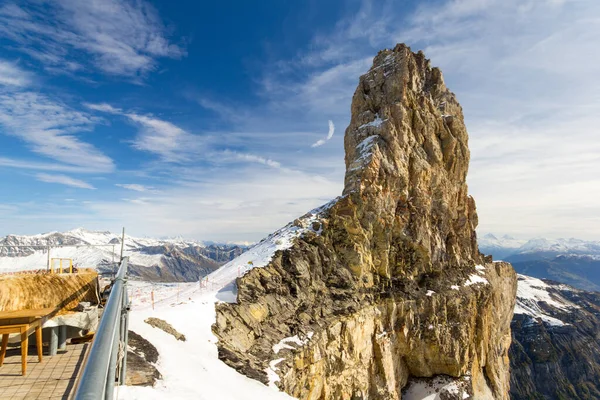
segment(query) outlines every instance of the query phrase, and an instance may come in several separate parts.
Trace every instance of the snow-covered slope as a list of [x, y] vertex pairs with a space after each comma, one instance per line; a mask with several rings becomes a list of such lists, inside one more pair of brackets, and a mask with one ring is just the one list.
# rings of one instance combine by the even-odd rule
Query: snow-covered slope
[[[59, 258], [72, 259], [75, 266], [80, 267], [97, 268], [102, 271], [111, 270], [120, 256], [121, 240], [120, 235], [109, 232], [90, 231], [81, 228], [62, 233], [56, 232], [30, 236], [22, 236], [10, 235], [0, 239], [0, 272], [12, 272], [24, 270], [46, 269], [48, 262], [48, 248], [50, 248], [50, 258]], [[138, 275], [143, 279], [172, 281], [195, 280], [215, 270], [224, 261], [228, 261], [243, 252], [244, 248], [233, 245], [205, 245], [201, 242], [187, 241], [180, 239], [169, 239], [163, 240], [125, 236], [124, 255], [129, 256], [133, 275]], [[58, 267], [59, 262], [55, 261], [54, 267]]]
[[511, 362], [511, 399], [519, 400], [534, 399], [583, 399], [600, 398], [600, 310], [600, 293], [581, 290], [549, 280], [541, 280], [523, 275], [518, 275], [517, 303], [514, 316], [511, 323], [512, 339], [509, 355]]
[[478, 238], [479, 249], [486, 254], [492, 254], [496, 259], [510, 257], [517, 259], [526, 258], [538, 258], [562, 255], [600, 256], [600, 241], [587, 241], [573, 238], [565, 239], [561, 238], [557, 239], [535, 238], [528, 240], [517, 239], [506, 235], [498, 237], [490, 233]]
[[556, 289], [571, 290], [567, 285], [550, 285], [539, 279], [519, 274], [518, 277], [517, 302], [515, 308], [515, 314], [520, 314], [527, 315], [548, 325], [561, 326], [566, 324], [555, 316], [557, 311], [568, 312], [579, 307], [562, 296]]
[[[119, 399], [199, 399], [212, 400], [217, 399], [238, 400], [257, 399], [274, 400], [291, 398], [273, 385], [269, 387], [238, 373], [218, 359], [216, 340], [210, 329], [216, 318], [215, 303], [221, 301], [235, 301], [235, 279], [251, 269], [263, 267], [269, 263], [276, 251], [290, 248], [296, 238], [309, 231], [319, 234], [320, 230], [315, 231], [313, 223], [319, 219], [319, 215], [333, 204], [335, 200], [322, 207], [314, 210], [271, 235], [251, 248], [246, 252], [195, 284], [183, 284], [176, 288], [171, 285], [154, 285], [134, 284], [131, 289], [133, 305], [130, 323], [130, 329], [141, 335], [155, 345], [160, 354], [157, 366], [163, 377], [154, 388], [142, 387], [122, 387], [117, 390]], [[180, 342], [164, 332], [154, 328], [144, 322], [147, 317], [161, 318], [187, 337], [187, 342]], [[151, 306], [149, 293], [154, 289], [155, 306]], [[269, 375], [276, 377], [276, 365]]]

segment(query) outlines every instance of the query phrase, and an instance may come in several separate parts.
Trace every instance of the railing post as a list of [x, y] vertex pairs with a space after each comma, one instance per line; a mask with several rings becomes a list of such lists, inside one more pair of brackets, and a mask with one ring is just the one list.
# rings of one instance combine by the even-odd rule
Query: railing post
[[116, 369], [117, 365], [119, 348], [121, 323], [120, 325], [121, 318], [116, 318], [114, 330], [115, 328], [114, 336], [119, 339], [113, 341], [110, 360], [105, 387], [105, 394], [104, 398], [107, 400], [113, 400], [115, 382], [116, 380]]
[[123, 312], [121, 326], [121, 334], [122, 340], [124, 344], [124, 352], [122, 360], [121, 359], [119, 382], [122, 386], [126, 384], [127, 365], [127, 350], [128, 338], [129, 306], [129, 302], [127, 288], [127, 284], [124, 285], [123, 302]]

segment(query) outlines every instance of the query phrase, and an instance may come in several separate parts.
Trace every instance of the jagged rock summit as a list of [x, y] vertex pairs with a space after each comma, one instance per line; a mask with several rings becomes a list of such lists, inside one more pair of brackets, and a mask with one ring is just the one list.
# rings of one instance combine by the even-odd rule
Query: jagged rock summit
[[362, 76], [352, 102], [352, 118], [345, 135], [346, 171], [344, 194], [325, 208], [315, 222], [286, 250], [277, 252], [266, 267], [253, 269], [237, 280], [237, 303], [217, 303], [217, 316], [213, 331], [218, 336], [219, 358], [246, 375], [275, 386], [299, 399], [385, 399], [416, 398], [429, 390], [437, 390], [444, 399], [508, 399], [509, 385], [508, 351], [511, 339], [510, 326], [515, 301], [516, 277], [510, 264], [487, 262], [478, 251], [475, 230], [478, 221], [474, 201], [468, 194], [466, 180], [469, 160], [468, 139], [461, 108], [454, 95], [445, 86], [440, 70], [431, 67], [425, 56], [401, 44], [378, 53], [370, 70]]

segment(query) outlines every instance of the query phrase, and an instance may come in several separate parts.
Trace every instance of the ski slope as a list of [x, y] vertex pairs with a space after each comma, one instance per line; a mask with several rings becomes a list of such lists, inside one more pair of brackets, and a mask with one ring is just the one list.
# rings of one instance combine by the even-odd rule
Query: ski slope
[[[215, 303], [221, 301], [235, 301], [235, 280], [251, 269], [263, 267], [269, 263], [276, 251], [290, 248], [296, 239], [309, 231], [321, 234], [313, 229], [313, 222], [318, 221], [321, 214], [334, 204], [335, 200], [314, 210], [271, 235], [234, 260], [228, 263], [199, 282], [183, 284], [169, 284], [133, 283], [129, 289], [133, 304], [130, 319], [130, 329], [147, 339], [156, 347], [159, 353], [158, 369], [164, 378], [153, 387], [120, 387], [116, 389], [116, 398], [121, 399], [151, 400], [156, 399], [245, 400], [249, 399], [278, 400], [293, 399], [272, 385], [268, 386], [246, 377], [219, 360], [217, 352], [217, 339], [210, 330], [216, 318]], [[174, 337], [145, 323], [148, 317], [161, 318], [187, 337], [187, 342], [177, 341]], [[267, 373], [276, 381], [276, 367], [274, 366]]]

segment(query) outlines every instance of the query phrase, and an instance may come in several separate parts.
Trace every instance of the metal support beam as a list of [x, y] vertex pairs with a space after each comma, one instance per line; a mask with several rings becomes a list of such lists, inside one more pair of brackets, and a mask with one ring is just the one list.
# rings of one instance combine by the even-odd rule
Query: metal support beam
[[62, 325], [58, 327], [58, 350], [66, 350], [67, 332], [67, 327], [66, 325]]
[[58, 345], [58, 341], [59, 331], [58, 327], [51, 327], [50, 330], [49, 354], [49, 356], [55, 356], [57, 353]]

